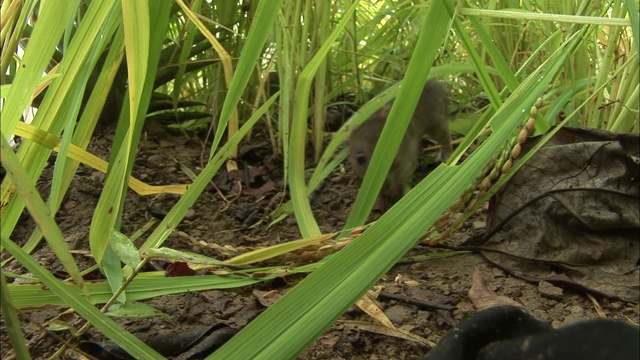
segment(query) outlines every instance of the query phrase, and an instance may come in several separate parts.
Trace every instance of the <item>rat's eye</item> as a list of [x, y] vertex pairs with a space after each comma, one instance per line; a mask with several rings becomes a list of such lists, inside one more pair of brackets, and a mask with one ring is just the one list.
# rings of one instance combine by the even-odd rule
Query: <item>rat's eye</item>
[[356, 156], [357, 163], [361, 165], [365, 165], [367, 161], [367, 158], [365, 154], [361, 151], [357, 153]]

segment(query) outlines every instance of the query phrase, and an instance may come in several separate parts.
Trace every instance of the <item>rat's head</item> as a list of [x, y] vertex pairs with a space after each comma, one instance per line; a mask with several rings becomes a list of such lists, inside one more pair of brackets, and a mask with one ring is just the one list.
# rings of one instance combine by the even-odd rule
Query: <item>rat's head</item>
[[362, 166], [367, 167], [368, 165], [369, 157], [364, 151], [360, 150], [356, 152], [355, 157], [355, 162], [358, 166]]
[[380, 134], [381, 127], [371, 118], [354, 130], [349, 139], [349, 159], [355, 172], [358, 176], [363, 177], [369, 165], [370, 160]]
[[363, 177], [368, 167], [369, 161], [372, 153], [366, 152], [361, 148], [354, 151], [351, 149], [350, 160], [355, 172], [361, 177]]

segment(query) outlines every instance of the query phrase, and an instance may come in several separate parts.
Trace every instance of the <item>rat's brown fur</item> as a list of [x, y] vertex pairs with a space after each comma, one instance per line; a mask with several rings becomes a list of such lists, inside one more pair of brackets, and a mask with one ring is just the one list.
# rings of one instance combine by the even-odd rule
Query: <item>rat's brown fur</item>
[[[434, 80], [428, 80], [424, 88], [400, 147], [381, 190], [381, 198], [384, 208], [390, 207], [403, 196], [403, 187], [409, 184], [418, 162], [420, 151], [421, 138], [425, 135], [439, 143], [442, 147], [443, 160], [446, 160], [452, 154], [447, 116], [447, 97], [444, 87]], [[362, 178], [367, 169], [372, 154], [390, 111], [393, 101], [391, 101], [375, 113], [360, 126], [353, 131], [349, 139], [350, 155], [350, 160], [355, 171]]]

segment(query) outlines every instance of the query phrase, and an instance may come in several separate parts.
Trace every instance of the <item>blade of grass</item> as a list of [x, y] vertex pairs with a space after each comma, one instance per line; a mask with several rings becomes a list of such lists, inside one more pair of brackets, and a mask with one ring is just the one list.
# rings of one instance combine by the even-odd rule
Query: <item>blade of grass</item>
[[3, 247], [33, 274], [39, 279], [57, 296], [63, 300], [65, 305], [72, 307], [79, 314], [93, 325], [102, 333], [118, 344], [131, 355], [141, 359], [165, 359], [147, 345], [117, 324], [106, 315], [102, 313], [82, 295], [77, 287], [65, 285], [40, 265], [19, 247], [16, 244], [2, 236], [1, 240]]
[[[131, 173], [135, 156], [148, 106], [152, 95], [156, 72], [167, 29], [172, 2], [165, 0], [159, 0], [147, 3], [143, 6], [138, 5], [123, 11], [123, 23], [125, 46], [128, 58], [127, 63], [131, 83], [132, 77], [137, 84], [132, 87], [129, 83], [112, 148], [109, 170], [106, 177], [105, 185], [93, 215], [89, 235], [91, 251], [97, 264], [101, 265], [114, 293], [121, 287], [123, 276], [119, 260], [113, 250], [109, 245], [111, 229], [119, 230], [128, 180]], [[126, 294], [122, 291], [120, 301], [126, 301]], [[128, 31], [142, 33], [126, 35]], [[142, 74], [132, 74], [138, 71]], [[143, 50], [138, 52], [137, 47]]]
[[277, 16], [282, 0], [274, 0], [267, 2], [262, 2], [258, 3], [258, 7], [241, 54], [238, 63], [237, 68], [233, 76], [229, 73], [227, 78], [231, 78], [229, 86], [229, 90], [225, 98], [211, 151], [211, 158], [217, 149], [219, 143], [239, 100], [243, 90], [247, 84], [253, 68], [259, 57]]
[[2, 17], [1, 21], [0, 42], [1, 40], [0, 63], [0, 82], [5, 83], [7, 75], [15, 73], [16, 66], [10, 67], [14, 59], [12, 55], [23, 37], [25, 27], [27, 26], [27, 18], [32, 12], [37, 1], [33, 0], [23, 1], [13, 0], [11, 1], [3, 1], [1, 6], [0, 13]]
[[[183, 30], [184, 32], [183, 43], [178, 58], [179, 68], [174, 80], [174, 88], [171, 94], [174, 110], [176, 110], [180, 99], [181, 93], [180, 93], [186, 79], [185, 75], [187, 67], [187, 62], [191, 56], [191, 50], [194, 44], [195, 35], [198, 33], [198, 30], [193, 22], [188, 22]], [[202, 0], [196, 0], [191, 4], [193, 13], [200, 13], [202, 6]]]
[[[70, 56], [64, 57], [60, 65], [63, 75], [52, 82], [42, 103], [33, 120], [32, 125], [50, 133], [55, 136], [59, 136], [67, 116], [76, 117], [68, 111], [68, 104], [71, 97], [77, 97], [80, 86], [78, 77], [91, 49], [92, 42], [98, 35], [105, 20], [116, 10], [112, 1], [105, 0], [93, 1], [79, 27], [75, 37], [67, 51]], [[29, 181], [33, 184], [39, 176], [46, 162], [50, 158], [51, 151], [31, 142], [24, 142], [18, 151], [18, 156], [27, 169], [29, 176], [25, 181]], [[5, 180], [2, 187], [2, 201], [9, 204], [2, 209], [4, 225], [0, 231], [7, 237], [13, 230], [24, 205], [20, 198], [12, 197], [12, 186], [8, 186]], [[5, 113], [3, 108], [3, 119]]]
[[313, 237], [321, 234], [312, 212], [307, 193], [305, 182], [305, 155], [307, 132], [307, 114], [311, 84], [312, 79], [326, 57], [333, 44], [348, 23], [350, 18], [357, 7], [358, 2], [353, 2], [351, 6], [345, 10], [342, 18], [323, 44], [303, 70], [296, 86], [294, 118], [291, 130], [291, 136], [289, 140], [289, 149], [294, 149], [289, 158], [289, 169], [290, 173], [289, 182], [294, 214], [303, 237]]
[[[227, 51], [201, 21], [195, 13], [181, 0], [176, 1], [184, 13], [189, 19], [200, 31], [207, 39], [211, 44], [213, 48], [219, 56], [221, 62], [225, 81], [228, 86], [234, 76], [233, 65], [229, 54]], [[230, 121], [235, 124], [231, 127], [235, 129], [228, 129], [234, 134], [237, 129], [237, 112], [235, 106], [237, 99], [225, 114], [225, 118], [221, 115], [214, 139], [210, 157], [212, 157], [223, 135], [230, 117], [234, 118]], [[223, 106], [223, 112], [225, 111], [225, 107]]]
[[[477, 38], [475, 41], [482, 43], [484, 50], [486, 50], [490, 57], [496, 69], [509, 90], [512, 91], [518, 86], [518, 82], [511, 68], [493, 42], [490, 35], [482, 24], [477, 18], [473, 16], [469, 18], [473, 28], [477, 34]], [[496, 95], [490, 92], [491, 95], [495, 96]], [[491, 89], [492, 91], [496, 89]]]
[[[2, 159], [2, 164], [6, 169], [8, 175], [16, 185], [17, 192], [23, 200], [35, 222], [45, 236], [46, 240], [58, 259], [65, 269], [83, 291], [87, 291], [86, 287], [78, 268], [60, 230], [52, 217], [50, 212], [34, 185], [27, 181], [28, 175], [26, 171], [20, 163], [17, 157], [9, 146], [4, 134], [0, 132], [0, 152]], [[4, 223], [4, 216], [1, 221]]]
[[628, 14], [634, 41], [635, 49], [636, 52], [640, 51], [640, 27], [639, 12], [638, 5], [636, 1], [623, 1], [626, 5], [628, 10]]
[[[109, 246], [110, 242], [111, 229], [115, 228], [120, 215], [120, 211], [113, 211], [121, 208], [121, 202], [127, 189], [129, 162], [133, 157], [131, 152], [135, 152], [133, 131], [128, 131], [123, 143], [118, 150], [116, 158], [109, 171], [109, 175], [92, 220], [89, 235], [91, 253], [94, 259], [104, 272], [114, 292], [122, 285], [123, 277], [120, 265], [120, 261], [114, 252]], [[128, 91], [129, 101], [129, 129], [136, 129], [136, 123], [143, 121], [139, 116], [141, 108], [145, 106], [143, 98], [145, 83], [149, 86], [147, 79], [150, 38], [150, 24], [148, 3], [143, 1], [137, 2], [122, 2], [122, 9], [125, 49], [127, 56], [127, 64], [129, 83]], [[118, 299], [122, 302], [126, 302], [126, 295], [123, 291]]]
[[538, 20], [569, 23], [576, 24], [601, 25], [622, 26], [629, 26], [629, 20], [625, 19], [617, 19], [589, 16], [580, 16], [557, 14], [552, 14], [528, 12], [505, 10], [488, 10], [480, 9], [462, 8], [459, 14], [466, 16], [494, 17], [499, 18], [504, 18], [528, 20]]
[[24, 336], [21, 330], [21, 325], [16, 313], [16, 309], [14, 306], [9, 292], [4, 274], [0, 268], [0, 300], [2, 317], [14, 352], [14, 356], [18, 359], [31, 359], [31, 357], [26, 344]]
[[[183, 277], [178, 281], [173, 277], [166, 277], [165, 272], [140, 273], [127, 287], [127, 301], [136, 301], [159, 297], [159, 296], [206, 290], [236, 288], [250, 285], [274, 278], [282, 275], [271, 275], [253, 278], [248, 272], [244, 274], [240, 273], [221, 276], [217, 275], [210, 275]], [[10, 295], [16, 307], [21, 309], [54, 306], [70, 306], [63, 297], [58, 296], [57, 293], [39, 283], [34, 284], [8, 284]], [[93, 304], [104, 304], [114, 296], [109, 285], [106, 281], [99, 281], [86, 283], [91, 295], [85, 298]], [[276, 270], [280, 268], [255, 268], [252, 272]], [[291, 273], [302, 272], [305, 268], [301, 267], [297, 269], [291, 269]], [[64, 289], [76, 286], [73, 284], [63, 283]]]
[[[60, 139], [59, 139], [44, 131], [28, 124], [20, 122], [16, 128], [16, 135], [20, 136], [55, 151], [59, 150]], [[184, 194], [189, 185], [150, 185], [130, 176], [128, 182], [128, 186], [135, 192], [140, 195], [150, 195], [162, 193]], [[67, 154], [68, 157], [92, 168], [100, 171], [106, 173], [108, 169], [108, 163], [94, 155], [74, 145], [70, 145]]]
[[69, 20], [75, 12], [75, 8], [78, 4], [73, 1], [66, 1], [58, 4], [54, 2], [47, 2], [40, 4], [39, 15], [39, 20], [35, 25], [20, 65], [20, 71], [17, 72], [15, 80], [6, 98], [2, 111], [3, 120], [1, 125], [3, 134], [12, 134], [17, 123], [20, 119], [23, 111], [27, 108], [31, 100], [31, 96], [42, 75]]
[[442, 2], [435, 2], [430, 5], [415, 51], [408, 66], [407, 73], [399, 90], [398, 96], [391, 109], [388, 118], [393, 120], [386, 122], [375, 149], [352, 210], [344, 228], [349, 229], [362, 225], [369, 215], [388, 172], [397, 153], [429, 73], [433, 61], [447, 32], [450, 19]]

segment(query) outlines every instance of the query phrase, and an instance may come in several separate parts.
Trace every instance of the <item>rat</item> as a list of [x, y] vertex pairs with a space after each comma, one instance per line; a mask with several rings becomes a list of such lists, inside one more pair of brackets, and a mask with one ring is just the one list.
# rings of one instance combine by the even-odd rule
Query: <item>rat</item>
[[[425, 135], [434, 140], [442, 147], [442, 157], [445, 162], [452, 153], [449, 131], [448, 116], [448, 102], [446, 92], [443, 86], [435, 80], [429, 80], [425, 85], [407, 130], [381, 190], [377, 205], [385, 209], [390, 207], [402, 197], [405, 187], [410, 186], [412, 176], [417, 166], [421, 148], [421, 139]], [[350, 150], [349, 158], [355, 172], [362, 178], [365, 174], [375, 147], [393, 104], [393, 100], [386, 104], [351, 133], [348, 142]]]

